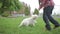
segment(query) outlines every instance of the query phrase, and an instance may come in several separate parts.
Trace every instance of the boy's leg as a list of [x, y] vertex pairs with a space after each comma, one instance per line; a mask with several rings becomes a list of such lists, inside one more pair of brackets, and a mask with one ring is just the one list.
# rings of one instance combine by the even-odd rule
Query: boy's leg
[[51, 22], [52, 23], [56, 26], [54, 27], [58, 27], [59, 25], [59, 23], [55, 20], [54, 19], [51, 15], [52, 13], [52, 11], [54, 7], [53, 6], [48, 8], [49, 9], [47, 13], [48, 18]]
[[45, 26], [47, 30], [51, 30], [51, 29], [48, 18], [46, 14], [47, 8], [48, 7], [44, 8], [43, 17], [43, 19], [46, 24], [46, 26]]

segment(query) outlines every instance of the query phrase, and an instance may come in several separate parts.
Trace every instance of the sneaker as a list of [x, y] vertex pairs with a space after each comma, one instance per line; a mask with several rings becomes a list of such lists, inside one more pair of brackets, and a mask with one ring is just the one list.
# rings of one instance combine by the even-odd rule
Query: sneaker
[[46, 29], [50, 31], [51, 29], [52, 28], [48, 25], [44, 26], [46, 27]]
[[60, 25], [58, 25], [53, 28], [55, 29], [57, 28], [60, 27]]

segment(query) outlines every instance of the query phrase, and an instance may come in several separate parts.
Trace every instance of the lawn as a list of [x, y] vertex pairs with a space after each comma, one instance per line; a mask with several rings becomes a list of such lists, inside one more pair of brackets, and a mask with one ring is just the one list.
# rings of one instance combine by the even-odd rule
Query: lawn
[[[37, 19], [37, 22], [35, 26], [33, 27], [30, 26], [26, 27], [24, 26], [19, 28], [18, 26], [20, 23], [25, 17], [20, 17], [12, 18], [4, 17], [0, 17], [0, 34], [60, 34], [60, 27], [56, 29], [53, 29], [54, 25], [50, 23], [52, 28], [52, 30], [50, 31], [46, 30], [45, 27], [45, 23], [44, 23], [42, 18], [41, 17]], [[59, 22], [60, 22], [60, 18], [54, 18]]]

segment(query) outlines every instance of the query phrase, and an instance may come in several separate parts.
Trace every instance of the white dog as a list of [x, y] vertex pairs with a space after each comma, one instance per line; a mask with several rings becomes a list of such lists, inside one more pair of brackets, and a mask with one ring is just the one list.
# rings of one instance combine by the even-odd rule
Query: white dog
[[32, 16], [23, 20], [19, 26], [20, 27], [23, 25], [27, 26], [31, 25], [35, 26], [35, 24], [36, 22], [37, 24], [36, 19], [38, 16], [36, 15], [32, 15]]

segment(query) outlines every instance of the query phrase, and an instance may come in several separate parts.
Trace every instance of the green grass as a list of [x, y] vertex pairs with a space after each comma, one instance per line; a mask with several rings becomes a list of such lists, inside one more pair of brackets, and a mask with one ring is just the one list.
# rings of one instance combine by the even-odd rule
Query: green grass
[[[45, 28], [45, 24], [42, 19], [43, 18], [38, 18], [37, 21], [37, 25], [36, 23], [35, 27], [31, 27], [31, 26], [26, 27], [24, 26], [19, 28], [18, 26], [23, 19], [24, 17], [11, 18], [0, 17], [0, 34], [60, 34], [60, 27], [56, 29], [52, 29], [51, 31], [46, 30]], [[60, 22], [60, 18], [54, 18], [59, 22]], [[54, 27], [51, 23], [51, 27], [53, 28]]]

